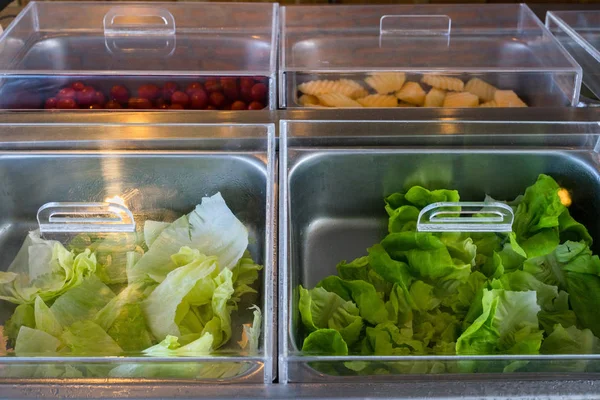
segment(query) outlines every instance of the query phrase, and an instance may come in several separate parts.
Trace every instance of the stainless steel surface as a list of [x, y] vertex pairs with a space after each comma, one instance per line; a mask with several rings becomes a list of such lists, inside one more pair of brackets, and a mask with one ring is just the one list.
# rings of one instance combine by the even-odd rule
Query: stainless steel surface
[[[600, 129], [597, 123], [579, 124], [526, 123], [512, 124], [446, 122], [431, 123], [370, 121], [330, 123], [326, 122], [282, 121], [280, 128], [281, 141], [280, 256], [280, 380], [294, 382], [341, 382], [398, 381], [399, 375], [356, 377], [348, 370], [342, 373], [350, 376], [332, 376], [316, 372], [311, 366], [327, 363], [338, 366], [345, 361], [368, 360], [382, 363], [403, 361], [422, 363], [433, 360], [451, 363], [460, 357], [415, 356], [411, 357], [303, 357], [300, 351], [296, 287], [300, 285], [311, 288], [328, 275], [336, 273], [335, 265], [342, 260], [350, 260], [366, 254], [366, 248], [380, 241], [387, 232], [387, 216], [383, 209], [383, 197], [417, 184], [433, 189], [442, 188], [458, 189], [462, 201], [480, 201], [487, 194], [497, 199], [513, 199], [534, 182], [540, 173], [550, 174], [567, 188], [585, 188], [574, 193], [574, 207], [570, 208], [574, 218], [584, 221], [594, 238], [599, 234], [600, 163], [597, 152]], [[558, 356], [527, 356], [533, 371], [543, 371], [550, 361], [561, 372]], [[597, 355], [581, 356], [595, 365], [600, 361]], [[518, 375], [501, 374], [495, 379], [517, 379]], [[477, 379], [470, 376], [456, 375], [455, 379]], [[540, 379], [543, 375], [532, 373], [528, 377]], [[375, 135], [359, 137], [360, 132]], [[554, 374], [559, 379], [565, 375]]]
[[[207, 379], [213, 382], [241, 382], [262, 384], [271, 382], [274, 377], [272, 355], [277, 350], [273, 337], [277, 329], [273, 295], [276, 272], [273, 267], [274, 212], [274, 125], [217, 126], [192, 124], [181, 128], [194, 133], [190, 138], [204, 144], [195, 151], [177, 151], [165, 146], [166, 150], [139, 150], [51, 151], [12, 151], [0, 152], [0, 175], [4, 187], [0, 194], [0, 246], [4, 256], [0, 264], [0, 269], [5, 270], [11, 262], [29, 231], [37, 228], [36, 213], [44, 203], [77, 201], [101, 202], [108, 198], [135, 190], [135, 195], [126, 202], [138, 224], [149, 218], [173, 221], [176, 217], [190, 212], [204, 197], [220, 192], [230, 208], [248, 229], [250, 238], [249, 250], [257, 263], [264, 265], [256, 297], [248, 300], [261, 306], [264, 316], [263, 339], [257, 356], [246, 357], [239, 351], [236, 342], [239, 338], [234, 335], [229, 346], [212, 357], [174, 358], [120, 357], [116, 358], [86, 357], [53, 358], [17, 357], [0, 357], [0, 379], [1, 383], [18, 382], [24, 385], [34, 382], [27, 374], [27, 369], [40, 364], [71, 364], [100, 369], [133, 362], [144, 363], [157, 367], [178, 364], [183, 368], [201, 363], [239, 367], [241, 372], [231, 378]], [[178, 127], [172, 125], [138, 127], [141, 132], [151, 131], [159, 137], [168, 137], [170, 132]], [[233, 321], [234, 327], [251, 318], [251, 311], [246, 311], [245, 301]], [[65, 131], [90, 132], [103, 127], [91, 124], [59, 128]], [[0, 305], [0, 324], [4, 323], [15, 307], [3, 301]], [[79, 382], [107, 381], [101, 373], [84, 376]], [[160, 375], [154, 381], [165, 382], [171, 379], [191, 379], [187, 377], [164, 376]], [[128, 127], [108, 124], [105, 129], [119, 131]], [[78, 379], [61, 381], [65, 384], [78, 382]], [[225, 133], [226, 138], [218, 138], [215, 133]], [[19, 370], [23, 370], [24, 376], [19, 376]], [[130, 382], [141, 382], [133, 378]]]

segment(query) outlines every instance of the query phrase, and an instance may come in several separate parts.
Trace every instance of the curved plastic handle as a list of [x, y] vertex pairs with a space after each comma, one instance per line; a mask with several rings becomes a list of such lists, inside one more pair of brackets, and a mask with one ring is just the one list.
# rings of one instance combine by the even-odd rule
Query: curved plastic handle
[[115, 6], [108, 11], [103, 20], [105, 36], [171, 36], [175, 35], [176, 29], [175, 20], [172, 14], [166, 9], [141, 5]]
[[441, 202], [431, 204], [422, 209], [419, 215], [417, 223], [417, 231], [424, 232], [511, 232], [514, 219], [514, 214], [512, 208], [505, 203], [495, 202]]
[[85, 232], [90, 233], [94, 232], [101, 233], [110, 233], [135, 232], [135, 223], [133, 215], [129, 209], [122, 204], [104, 202], [100, 203], [70, 202], [53, 202], [45, 204], [38, 209], [37, 218], [41, 233], [81, 233]]
[[380, 35], [411, 36], [449, 36], [451, 31], [451, 18], [447, 15], [383, 15], [380, 20]]

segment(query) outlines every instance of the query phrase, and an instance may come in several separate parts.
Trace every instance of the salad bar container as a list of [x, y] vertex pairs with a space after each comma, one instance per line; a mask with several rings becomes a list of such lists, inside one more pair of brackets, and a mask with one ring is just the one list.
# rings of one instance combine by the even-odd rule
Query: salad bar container
[[220, 109], [276, 109], [275, 98], [276, 45], [278, 4], [193, 3], [31, 2], [20, 14], [0, 39], [1, 109]]
[[528, 106], [543, 107], [572, 106], [577, 105], [582, 72], [580, 68], [525, 4], [490, 4], [486, 5], [413, 5], [289, 7], [281, 7], [280, 38], [279, 96], [280, 107], [459, 107], [497, 106], [504, 107]]
[[[188, 124], [177, 127], [178, 139], [186, 139], [186, 151], [168, 146], [168, 140], [153, 148], [122, 150], [116, 139], [108, 149], [70, 150], [65, 142], [62, 149], [31, 151], [6, 151], [0, 154], [3, 188], [0, 198], [3, 219], [0, 246], [4, 255], [1, 267], [0, 318], [4, 336], [0, 362], [1, 383], [61, 379], [62, 384], [111, 379], [196, 382], [269, 384], [273, 379], [274, 336], [276, 331], [273, 291], [276, 282], [273, 267], [274, 203], [274, 125], [268, 124], [221, 125], [215, 124]], [[113, 124], [109, 128], [127, 138], [142, 130], [148, 136], [168, 138], [176, 127], [171, 124], [132, 126]], [[185, 273], [187, 262], [207, 262], [208, 280], [194, 280]], [[102, 127], [83, 124], [77, 127], [62, 126], [63, 130], [92, 131]], [[211, 330], [205, 316], [220, 321], [221, 328]], [[210, 350], [200, 347], [202, 338], [211, 340]], [[44, 246], [50, 246], [50, 254], [44, 254]], [[187, 336], [192, 344], [180, 343]]]
[[546, 26], [551, 32], [575, 59], [583, 69], [583, 82], [597, 98], [600, 96], [600, 80], [599, 65], [600, 61], [599, 41], [600, 37], [597, 31], [597, 27], [600, 22], [600, 11], [550, 11], [546, 16]]
[[[599, 252], [598, 241], [587, 247], [600, 234], [599, 213], [600, 179], [597, 146], [600, 132], [596, 123], [512, 123], [509, 132], [504, 124], [479, 122], [344, 121], [318, 122], [283, 120], [281, 124], [280, 169], [280, 351], [279, 378], [281, 382], [314, 383], [396, 382], [409, 379], [480, 376], [508, 379], [577, 376], [594, 376], [600, 366], [595, 344], [586, 351], [552, 345], [563, 329], [544, 319], [543, 312], [555, 313], [541, 303], [540, 324], [553, 333], [541, 342], [536, 313], [535, 291], [525, 291], [535, 282], [550, 290], [554, 296], [569, 297], [581, 324], [595, 325], [594, 301], [582, 298], [594, 292], [597, 276], [587, 275], [580, 287], [573, 282], [577, 278], [566, 273], [573, 281], [554, 293], [556, 286], [541, 284], [545, 261], [540, 254], [581, 245], [590, 254]], [[585, 225], [560, 223], [560, 246], [557, 230], [546, 231], [529, 241], [523, 227], [529, 215], [543, 200], [551, 197], [565, 221], [578, 221]], [[510, 330], [510, 317], [502, 318], [497, 310], [511, 308], [500, 297], [509, 293], [523, 309], [530, 302], [533, 338], [521, 335], [517, 345], [505, 336], [496, 347], [494, 336]], [[483, 301], [474, 294], [477, 290], [456, 289], [456, 279], [473, 288], [477, 279], [490, 284], [483, 291]], [[406, 296], [409, 313], [394, 296], [395, 289]], [[486, 240], [491, 240], [495, 252], [486, 253]], [[367, 331], [353, 330], [361, 320]], [[491, 333], [484, 339], [480, 336], [488, 325]], [[472, 310], [472, 304], [483, 304], [484, 310]], [[519, 324], [530, 317], [519, 313]], [[547, 184], [548, 196], [539, 195]], [[570, 269], [555, 261], [555, 268]], [[457, 319], [462, 328], [451, 328]], [[528, 337], [534, 350], [527, 350]], [[451, 272], [438, 270], [450, 265]], [[453, 298], [454, 289], [461, 294]]]

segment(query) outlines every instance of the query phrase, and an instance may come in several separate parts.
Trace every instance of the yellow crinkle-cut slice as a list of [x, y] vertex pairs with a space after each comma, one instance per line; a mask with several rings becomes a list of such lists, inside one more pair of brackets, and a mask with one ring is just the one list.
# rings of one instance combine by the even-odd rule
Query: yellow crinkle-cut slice
[[361, 104], [347, 96], [337, 93], [329, 93], [315, 96], [319, 99], [320, 104], [329, 107], [362, 107]]
[[488, 102], [494, 99], [494, 95], [497, 89], [497, 88], [490, 84], [478, 78], [472, 78], [465, 84], [464, 90], [468, 92], [478, 96], [483, 102]]
[[497, 90], [494, 95], [494, 99], [498, 107], [527, 107], [527, 104], [522, 101], [516, 94], [513, 90]]
[[445, 98], [443, 103], [443, 107], [452, 107], [456, 108], [465, 107], [479, 107], [479, 99], [476, 95], [466, 92], [458, 92], [456, 93], [448, 93]]
[[319, 103], [319, 99], [316, 96], [304, 94], [298, 99], [298, 103], [303, 106], [317, 106], [321, 103]]
[[432, 88], [427, 94], [425, 98], [424, 107], [442, 107], [444, 100], [446, 96], [446, 92], [443, 90], [435, 88]]
[[419, 83], [410, 81], [405, 83], [401, 89], [396, 93], [396, 97], [401, 100], [408, 103], [419, 106], [423, 105], [425, 100], [426, 94], [422, 88]]
[[334, 93], [341, 94], [347, 97], [354, 99], [366, 96], [368, 93], [366, 89], [359, 83], [355, 81], [347, 79], [342, 79], [338, 80], [316, 80], [303, 83], [298, 86], [298, 90], [304, 94], [307, 94], [315, 96], [323, 94], [329, 94]]
[[371, 87], [379, 94], [387, 94], [395, 92], [401, 89], [404, 84], [406, 80], [406, 75], [402, 72], [381, 72], [379, 73], [373, 73], [365, 79], [365, 82]]
[[481, 104], [480, 105], [479, 107], [495, 108], [498, 107], [496, 101], [492, 100], [490, 101], [488, 101]]
[[383, 108], [392, 107], [396, 107], [398, 103], [398, 99], [393, 95], [374, 94], [356, 100], [364, 107], [379, 107]]
[[435, 88], [440, 89], [454, 91], [462, 91], [464, 88], [464, 82], [460, 79], [452, 77], [445, 76], [433, 74], [425, 74], [421, 81]]

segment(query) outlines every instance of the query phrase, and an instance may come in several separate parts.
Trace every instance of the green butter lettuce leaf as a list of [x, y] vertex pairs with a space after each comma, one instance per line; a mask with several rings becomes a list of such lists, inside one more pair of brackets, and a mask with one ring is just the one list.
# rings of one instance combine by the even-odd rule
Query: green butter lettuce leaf
[[413, 320], [413, 307], [416, 307], [413, 300], [403, 288], [399, 284], [394, 284], [388, 300], [385, 305], [386, 309], [388, 312], [388, 320], [399, 325], [403, 325]]
[[81, 355], [107, 355], [116, 356], [121, 354], [122, 350], [114, 340], [98, 325], [91, 321], [79, 321], [66, 328], [61, 335], [62, 342], [70, 349], [72, 354]]
[[414, 309], [418, 311], [425, 312], [432, 310], [436, 308], [441, 304], [442, 300], [438, 298], [434, 295], [434, 287], [425, 283], [421, 281], [416, 281], [410, 286], [409, 294], [413, 301]]
[[43, 331], [30, 328], [26, 326], [21, 326], [16, 340], [15, 349], [15, 354], [20, 357], [37, 356], [55, 356], [62, 345], [61, 341], [53, 336]]
[[63, 327], [43, 300], [38, 296], [35, 300], [34, 307], [35, 325], [36, 329], [41, 330], [55, 337], [60, 337], [63, 330]]
[[546, 255], [552, 252], [560, 244], [559, 234], [557, 229], [551, 228], [553, 229], [544, 229], [535, 234], [522, 242], [521, 245], [522, 250], [526, 253], [528, 258], [538, 257]]
[[320, 329], [334, 329], [339, 331], [347, 345], [351, 346], [358, 341], [363, 325], [362, 319], [359, 315], [359, 311], [355, 304], [351, 301], [346, 301], [336, 294], [328, 291], [321, 287], [310, 290], [306, 290], [301, 286], [299, 287], [300, 295], [299, 308], [303, 324], [309, 332], [316, 331]]
[[201, 204], [189, 214], [180, 218], [162, 230], [147, 251], [128, 274], [129, 283], [144, 280], [148, 277], [158, 282], [162, 282], [170, 271], [175, 267], [171, 261], [171, 256], [177, 253], [181, 247], [189, 247], [209, 256], [217, 257], [219, 269], [233, 268], [244, 254], [248, 245], [248, 231], [227, 206], [220, 193], [218, 193], [211, 197], [204, 197]]
[[527, 291], [521, 292], [493, 289], [495, 290], [484, 290], [482, 300], [483, 313], [466, 329], [458, 339], [456, 345], [457, 354], [470, 355], [513, 354], [537, 354], [541, 345], [543, 332], [538, 329], [538, 321], [537, 314], [540, 310], [537, 300], [535, 291]]
[[177, 253], [173, 255], [172, 260], [173, 264], [189, 262], [188, 264], [178, 267], [169, 273], [166, 277], [142, 303], [142, 309], [151, 332], [157, 339], [162, 340], [168, 335], [181, 336], [178, 324], [189, 311], [189, 303], [183, 301], [200, 280], [207, 278], [217, 269], [217, 258], [204, 256], [197, 251], [184, 247]]
[[[369, 256], [364, 256], [356, 259], [349, 263], [345, 261], [340, 262], [336, 267], [340, 278], [344, 280], [362, 280], [371, 283], [375, 288], [378, 293], [382, 293], [385, 297], [389, 295], [393, 285], [392, 281], [384, 279], [380, 274], [376, 272], [375, 267], [379, 270], [396, 273], [397, 263], [390, 259], [383, 247], [369, 249]], [[374, 262], [375, 266], [371, 266], [370, 261]], [[388, 271], [391, 267], [392, 271]], [[405, 269], [408, 266], [404, 265]]]
[[[596, 354], [600, 353], [600, 340], [588, 329], [580, 330], [573, 326], [566, 328], [558, 324], [554, 328], [552, 332], [544, 341], [540, 349], [540, 354]], [[589, 360], [562, 360], [558, 361], [548, 361], [545, 366], [549, 371], [572, 372], [584, 372], [589, 364]]]
[[[488, 278], [479, 271], [475, 271], [469, 275], [466, 281], [457, 286], [456, 292], [441, 299], [444, 306], [449, 308], [458, 315], [465, 316], [474, 303], [481, 305], [481, 300], [483, 293], [483, 289], [487, 287]], [[480, 309], [476, 314], [475, 317], [482, 313]]]
[[94, 275], [89, 277], [78, 286], [68, 291], [57, 299], [50, 308], [59, 323], [64, 327], [68, 326], [78, 321], [88, 320], [93, 319], [98, 312], [112, 300], [115, 296], [111, 289], [103, 283]]
[[345, 281], [336, 276], [331, 276], [319, 282], [317, 286], [322, 288], [329, 292], [333, 292], [346, 301], [352, 301], [358, 306], [360, 315], [364, 319], [372, 324], [376, 324], [388, 321], [388, 314], [384, 302], [375, 290], [374, 286], [367, 282], [361, 281]]
[[496, 278], [500, 278], [505, 272], [503, 263], [501, 255], [497, 252], [493, 252], [492, 256], [487, 258], [483, 264], [482, 264], [480, 269], [483, 274], [487, 277], [491, 279]]
[[388, 224], [388, 229], [389, 233], [409, 231], [413, 231], [417, 229], [416, 228], [418, 217], [420, 211], [418, 208], [411, 205], [405, 205], [393, 210], [389, 206], [385, 206], [387, 211], [390, 216]]
[[440, 239], [431, 233], [402, 232], [390, 234], [384, 238], [381, 244], [393, 259], [400, 261], [407, 261], [410, 273], [417, 278], [424, 280], [428, 283], [440, 284], [444, 283], [444, 288], [449, 289], [461, 281], [465, 281], [471, 273], [471, 265], [462, 263], [460, 260], [455, 261], [450, 254], [448, 249]]
[[466, 233], [454, 232], [445, 232], [441, 234], [440, 239], [447, 249], [452, 258], [459, 260], [463, 263], [475, 266], [475, 260], [477, 251], [477, 247], [474, 243], [473, 239]]
[[413, 186], [408, 190], [404, 196], [405, 201], [409, 204], [411, 204], [419, 208], [423, 208], [430, 204], [438, 202], [460, 202], [460, 197], [457, 190], [449, 190], [443, 189], [431, 191], [420, 186]]
[[577, 317], [574, 311], [569, 308], [569, 296], [567, 292], [563, 291], [559, 291], [558, 296], [553, 300], [551, 304], [544, 303], [542, 310], [538, 314], [538, 318], [541, 326], [547, 335], [553, 332], [554, 327], [558, 324], [565, 328], [577, 325]]
[[586, 245], [591, 246], [593, 242], [593, 240], [588, 231], [584, 225], [574, 220], [570, 214], [569, 210], [565, 209], [559, 217], [559, 224], [560, 240], [562, 244], [567, 241], [576, 242], [584, 242]]
[[527, 188], [520, 204], [518, 205], [513, 225], [513, 229], [519, 243], [531, 237], [542, 230], [549, 228], [559, 228], [559, 216], [565, 211], [566, 207], [562, 204], [558, 192], [561, 188], [552, 177], [542, 174], [540, 174], [535, 184]]
[[[411, 277], [408, 265], [401, 261], [393, 260], [383, 247], [378, 244], [368, 249], [368, 262], [376, 277], [380, 277], [385, 281], [391, 284], [397, 284], [407, 293], [413, 278]], [[377, 278], [375, 279], [369, 274], [370, 279], [365, 281], [372, 283], [375, 288], [387, 291], [387, 285], [382, 284]], [[342, 279], [351, 280], [344, 278], [348, 272], [348, 268], [343, 268], [344, 272]], [[354, 279], [357, 280], [365, 280], [363, 279]]]
[[504, 245], [501, 251], [498, 253], [501, 259], [503, 270], [507, 271], [511, 271], [516, 270], [521, 268], [524, 262], [527, 258], [527, 254], [525, 252], [517, 242], [516, 234], [512, 231], [508, 236], [508, 241]]
[[336, 329], [320, 329], [309, 334], [304, 341], [302, 349], [303, 352], [308, 355], [320, 355], [341, 356], [348, 355], [348, 347], [341, 335]]
[[11, 317], [7, 321], [4, 328], [4, 333], [7, 337], [10, 345], [14, 347], [15, 342], [22, 326], [30, 328], [35, 328], [36, 325], [34, 307], [28, 304], [22, 304], [17, 306]]

